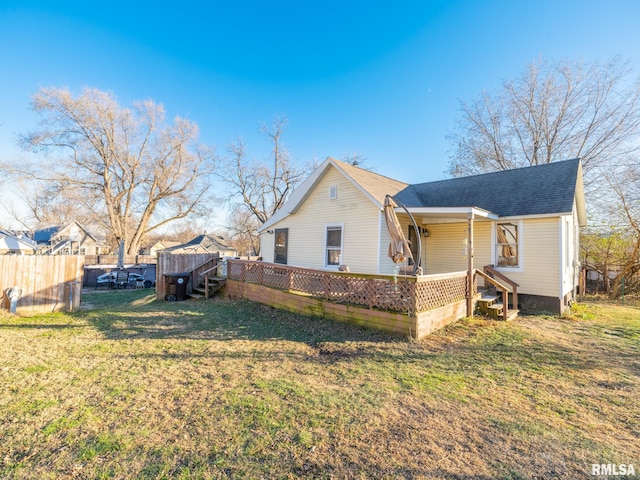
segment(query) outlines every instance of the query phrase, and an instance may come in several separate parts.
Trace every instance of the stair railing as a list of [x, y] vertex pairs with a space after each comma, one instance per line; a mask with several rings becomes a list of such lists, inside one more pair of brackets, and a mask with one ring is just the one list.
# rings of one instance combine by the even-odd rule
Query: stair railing
[[[190, 277], [191, 289], [199, 282], [203, 272], [209, 271], [216, 267], [207, 267], [213, 263], [216, 266], [220, 259], [219, 255], [216, 255], [198, 265], [194, 267], [189, 271]], [[202, 269], [208, 268], [205, 270]]]
[[502, 273], [496, 270], [493, 265], [487, 265], [483, 267], [484, 272], [492, 276], [499, 278], [502, 282], [506, 283], [511, 286], [513, 305], [513, 309], [516, 310], [518, 309], [518, 292], [517, 292], [519, 284], [510, 279]]
[[218, 267], [222, 266], [224, 262], [223, 260], [218, 260], [218, 262], [212, 267], [204, 271], [199, 273], [199, 279], [204, 276], [204, 281], [205, 299], [209, 299], [209, 276], [210, 272], [215, 271], [219, 268]]

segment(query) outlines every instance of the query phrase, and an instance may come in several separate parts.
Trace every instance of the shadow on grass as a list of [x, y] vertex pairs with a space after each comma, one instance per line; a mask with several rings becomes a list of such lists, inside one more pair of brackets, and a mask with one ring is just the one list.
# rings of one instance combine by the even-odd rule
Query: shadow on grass
[[189, 300], [181, 302], [170, 302], [158, 301], [146, 291], [112, 292], [85, 296], [84, 301], [91, 305], [91, 309], [80, 313], [109, 340], [147, 338], [151, 339], [238, 340], [264, 341], [269, 340], [281, 340], [306, 343], [312, 345], [322, 342], [380, 342], [399, 341], [403, 338], [348, 324], [284, 311], [249, 301], [218, 298], [210, 300]]
[[35, 329], [48, 330], [55, 329], [53, 330], [64, 329], [76, 329], [87, 328], [83, 325], [71, 324], [58, 324], [48, 323], [50, 324], [42, 323], [38, 324], [34, 323], [24, 323], [0, 324], [0, 329]]
[[[313, 349], [312, 355], [324, 363], [356, 358], [376, 357], [377, 361], [396, 360], [400, 354], [408, 363], [413, 360], [435, 362], [450, 372], [488, 369], [493, 370], [520, 371], [528, 369], [553, 375], [553, 371], [588, 370], [623, 364], [626, 371], [637, 376], [640, 366], [633, 348], [621, 348], [607, 356], [594, 351], [591, 343], [572, 343], [549, 337], [542, 337], [530, 330], [514, 324], [479, 320], [458, 322], [423, 342], [408, 342], [406, 338], [348, 324], [279, 310], [253, 302], [218, 298], [210, 300], [190, 300], [182, 302], [156, 301], [153, 292], [140, 290], [112, 292], [84, 297], [95, 308], [82, 313], [83, 317], [109, 339], [163, 339], [275, 341], [287, 341], [305, 344]], [[254, 355], [254, 350], [250, 349], [243, 354]], [[215, 356], [215, 352], [208, 352], [204, 355]], [[270, 355], [278, 354], [271, 350]]]

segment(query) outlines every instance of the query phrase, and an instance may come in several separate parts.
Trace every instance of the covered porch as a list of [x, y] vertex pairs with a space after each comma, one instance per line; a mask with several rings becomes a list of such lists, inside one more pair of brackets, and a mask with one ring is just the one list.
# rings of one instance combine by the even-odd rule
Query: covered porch
[[[431, 207], [411, 208], [396, 207], [395, 211], [403, 231], [410, 243], [413, 258], [398, 266], [383, 261], [382, 270], [393, 268], [404, 274], [440, 275], [462, 270], [467, 273], [468, 290], [472, 291], [472, 281], [475, 285], [475, 293], [480, 297], [479, 310], [491, 316], [507, 319], [512, 318], [518, 311], [517, 283], [504, 272], [494, 268], [516, 265], [520, 261], [519, 238], [520, 231], [514, 223], [506, 222], [493, 213], [476, 207]], [[467, 315], [472, 316], [475, 309], [472, 297], [467, 297]], [[384, 244], [387, 233], [384, 228], [381, 230]]]

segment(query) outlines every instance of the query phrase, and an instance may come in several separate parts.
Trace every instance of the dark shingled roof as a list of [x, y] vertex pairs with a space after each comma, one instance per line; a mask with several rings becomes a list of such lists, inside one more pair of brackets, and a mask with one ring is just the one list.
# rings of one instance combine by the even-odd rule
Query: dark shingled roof
[[179, 250], [186, 250], [200, 248], [214, 252], [217, 251], [231, 250], [232, 248], [222, 243], [222, 237], [216, 237], [204, 234], [196, 237], [188, 242], [167, 248], [163, 251], [168, 252]]
[[579, 159], [574, 159], [535, 166], [465, 177], [411, 185], [394, 196], [408, 207], [475, 207], [490, 211], [502, 217], [562, 213], [572, 211], [580, 163]]
[[49, 227], [35, 230], [33, 236], [33, 240], [39, 243], [46, 243], [50, 242], [52, 237], [56, 235], [63, 227], [63, 226], [58, 225]]

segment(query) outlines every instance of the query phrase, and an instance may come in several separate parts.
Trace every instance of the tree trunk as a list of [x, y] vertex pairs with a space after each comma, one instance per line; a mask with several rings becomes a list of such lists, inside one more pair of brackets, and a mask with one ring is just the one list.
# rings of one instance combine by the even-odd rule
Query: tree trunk
[[629, 279], [636, 273], [640, 270], [640, 263], [635, 262], [633, 263], [627, 264], [622, 271], [615, 277], [613, 281], [613, 285], [611, 289], [610, 298], [615, 299], [620, 295], [621, 286], [623, 278]]

